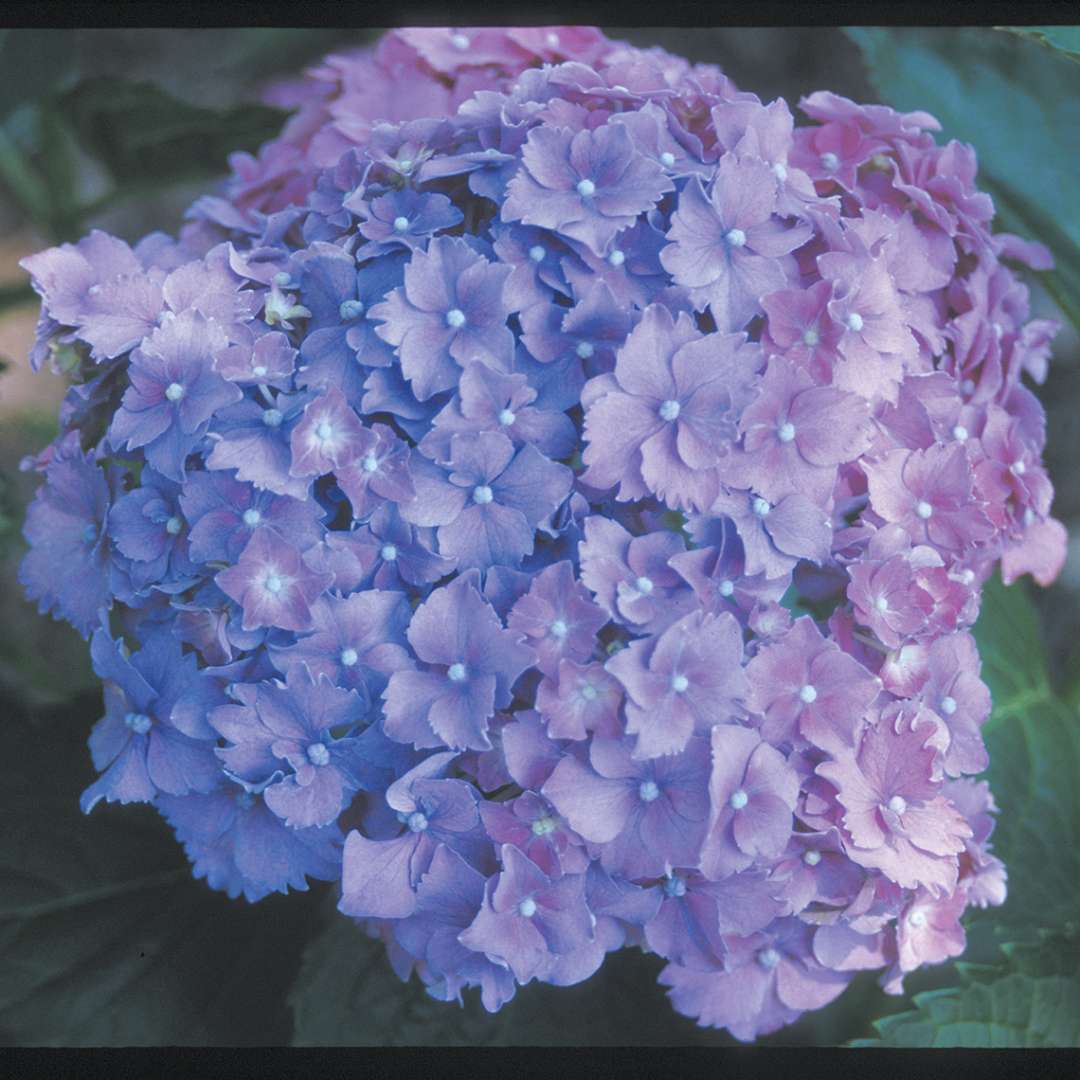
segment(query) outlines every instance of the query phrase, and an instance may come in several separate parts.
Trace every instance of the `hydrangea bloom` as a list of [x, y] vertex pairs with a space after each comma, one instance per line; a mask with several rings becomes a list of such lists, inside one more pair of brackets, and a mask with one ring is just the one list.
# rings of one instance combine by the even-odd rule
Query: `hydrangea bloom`
[[[31, 361], [74, 374], [55, 442], [24, 464], [44, 479], [27, 517], [21, 580], [30, 598], [88, 638], [107, 704], [88, 741], [97, 776], [82, 801], [150, 802], [168, 819], [200, 879], [251, 902], [319, 880], [340, 882], [339, 910], [388, 943], [398, 972], [448, 1002], [474, 987], [492, 1012], [533, 979], [564, 986], [589, 978], [611, 950], [639, 944], [667, 961], [660, 977], [676, 1010], [749, 1041], [833, 1000], [861, 969], [898, 994], [907, 973], [962, 951], [964, 909], [1004, 901], [1006, 871], [990, 850], [994, 813], [981, 730], [991, 708], [970, 629], [989, 574], [1051, 581], [1064, 561], [1065, 531], [1052, 516], [1042, 410], [1023, 379], [1044, 379], [1054, 324], [1030, 319], [1018, 268], [1050, 265], [1042, 246], [991, 231], [992, 202], [975, 188], [972, 148], [935, 142], [935, 120], [816, 92], [799, 103], [809, 122], [736, 88], [715, 68], [616, 43], [587, 27], [400, 29], [271, 93], [298, 114], [257, 156], [235, 155], [223, 190], [196, 200], [177, 239], [156, 233], [132, 247], [99, 231], [23, 261], [43, 304]], [[787, 593], [824, 617], [793, 617]]]

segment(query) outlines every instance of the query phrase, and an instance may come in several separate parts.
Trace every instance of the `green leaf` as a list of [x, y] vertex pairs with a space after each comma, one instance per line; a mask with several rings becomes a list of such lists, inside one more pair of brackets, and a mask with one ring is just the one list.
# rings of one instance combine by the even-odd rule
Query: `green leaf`
[[1024, 27], [996, 27], [995, 29], [1001, 30], [1028, 38], [1047, 48], [1051, 49], [1076, 62], [1080, 62], [1080, 26], [1028, 26]]
[[291, 1027], [284, 994], [295, 975], [310, 913], [304, 896], [273, 897], [256, 906], [230, 901], [194, 880], [172, 833], [149, 806], [102, 806], [85, 818], [78, 809], [78, 793], [93, 775], [84, 741], [100, 710], [100, 695], [91, 695], [64, 709], [30, 714], [13, 701], [3, 701], [6, 752], [15, 763], [0, 791], [0, 974], [0, 1042], [10, 1045], [246, 1045], [289, 1042]]
[[1004, 907], [976, 913], [972, 921], [990, 921], [997, 936], [1006, 940], [1030, 939], [1042, 927], [1055, 928], [1080, 918], [1076, 884], [1080, 879], [1080, 863], [1074, 839], [1080, 832], [1080, 720], [1075, 709], [1056, 697], [1049, 687], [1045, 657], [1035, 611], [1021, 582], [1006, 589], [996, 576], [985, 584], [979, 620], [974, 629], [983, 662], [982, 676], [993, 693], [994, 709], [983, 731], [991, 762], [986, 775], [1000, 810], [992, 839], [995, 852], [1005, 861], [1009, 877], [1009, 894]]
[[880, 1038], [853, 1041], [852, 1046], [938, 1047], [1068, 1047], [1080, 1045], [1080, 956], [1075, 939], [1046, 942], [1039, 952], [1011, 957], [1007, 968], [971, 973], [962, 986], [915, 995], [915, 1009], [883, 1018], [874, 1023]]
[[242, 105], [224, 109], [203, 108], [175, 99], [151, 83], [137, 84], [111, 78], [89, 79], [61, 101], [62, 111], [83, 148], [103, 163], [115, 181], [124, 185], [171, 184], [219, 175], [226, 171], [228, 155], [235, 151], [253, 151], [280, 131], [284, 113], [259, 105]]
[[1057, 268], [1040, 279], [1064, 313], [1080, 328], [1080, 188], [1076, 183], [1075, 133], [1080, 129], [1080, 67], [1060, 53], [1049, 51], [1027, 38], [997, 32], [989, 28], [895, 29], [860, 27], [845, 30], [863, 51], [871, 80], [889, 103], [902, 110], [924, 109], [937, 117], [943, 125], [943, 136], [972, 143], [980, 162], [979, 184], [993, 196], [1000, 227], [1046, 244], [1054, 253]]

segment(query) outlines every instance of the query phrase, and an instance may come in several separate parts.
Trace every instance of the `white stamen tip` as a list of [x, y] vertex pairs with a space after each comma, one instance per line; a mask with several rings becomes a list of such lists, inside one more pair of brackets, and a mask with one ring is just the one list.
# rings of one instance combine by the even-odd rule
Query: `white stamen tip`
[[182, 519], [176, 516], [172, 516], [167, 520], [165, 527], [167, 533], [174, 536], [179, 534], [182, 529], [183, 525]]
[[636, 590], [640, 593], [646, 595], [652, 592], [654, 586], [652, 580], [644, 576], [639, 576], [634, 583]]
[[415, 811], [408, 816], [407, 821], [408, 828], [414, 833], [424, 831], [428, 828], [429, 824], [428, 818], [421, 812]]
[[454, 34], [451, 38], [451, 43], [454, 48], [459, 51], [464, 51], [468, 49], [470, 45], [470, 40], [465, 34]]
[[766, 970], [772, 970], [779, 964], [781, 957], [777, 950], [771, 947], [768, 947], [761, 950], [757, 953], [757, 960], [760, 966]]
[[663, 401], [658, 411], [660, 418], [666, 421], [674, 421], [679, 416], [680, 410], [680, 402], [671, 399]]
[[625, 261], [625, 253], [620, 250], [616, 249], [609, 254], [607, 261], [614, 267], [620, 267]]
[[810, 849], [803, 853], [803, 860], [805, 864], [812, 867], [818, 865], [821, 860], [821, 854], [818, 850]]
[[794, 440], [795, 436], [795, 430], [794, 425], [789, 422], [785, 422], [778, 427], [777, 432], [777, 436], [780, 441], [784, 443], [788, 443]]
[[568, 634], [569, 628], [566, 622], [561, 619], [557, 619], [550, 625], [550, 632], [552, 636], [558, 639], [565, 638]]
[[581, 697], [587, 701], [594, 701], [598, 696], [598, 690], [591, 684], [585, 683], [580, 689]]
[[820, 339], [818, 331], [813, 328], [808, 328], [803, 332], [802, 339], [804, 344], [811, 347], [815, 346], [819, 343]]
[[788, 173], [785, 164], [777, 162], [771, 167], [774, 174], [781, 182], [786, 181]]
[[466, 315], [459, 309], [455, 308], [450, 310], [446, 313], [445, 320], [448, 326], [455, 329], [461, 328], [466, 323]]
[[888, 610], [889, 605], [886, 596], [878, 596], [874, 602], [874, 605], [877, 611], [883, 613]]
[[542, 262], [546, 255], [546, 251], [544, 247], [540, 245], [535, 245], [529, 249], [528, 255], [531, 260], [537, 263]]
[[826, 152], [820, 156], [820, 163], [823, 169], [828, 172], [832, 172], [836, 170], [841, 162], [839, 158], [834, 152]]
[[170, 401], [175, 403], [181, 400], [185, 394], [185, 390], [184, 386], [176, 382], [172, 382], [167, 387], [165, 391], [165, 397]]
[[457, 682], [464, 681], [467, 675], [466, 666], [462, 663], [458, 662], [449, 666], [447, 673], [448, 678], [452, 681]]
[[966, 427], [962, 425], [956, 425], [952, 430], [953, 438], [960, 442], [965, 442], [969, 437], [969, 433]]
[[260, 511], [254, 508], [249, 508], [243, 512], [242, 517], [243, 524], [249, 528], [253, 528], [261, 522], [261, 515]]
[[512, 426], [516, 420], [516, 414], [508, 408], [505, 408], [500, 411], [497, 418], [498, 422], [501, 426]]
[[848, 328], [854, 332], [858, 332], [862, 330], [864, 325], [863, 317], [857, 312], [851, 312], [845, 321]]
[[557, 825], [556, 821], [550, 817], [544, 816], [534, 820], [531, 825], [531, 830], [534, 835], [539, 836], [548, 835], [556, 830]]
[[595, 183], [591, 180], [586, 178], [579, 181], [575, 188], [582, 198], [589, 197], [595, 194], [596, 188]]
[[642, 782], [639, 787], [639, 796], [642, 801], [649, 802], [653, 801], [659, 797], [660, 791], [658, 786], [654, 780], [649, 779]]
[[594, 347], [591, 343], [584, 341], [577, 343], [576, 350], [577, 356], [582, 359], [587, 359], [592, 357], [594, 353]]
[[721, 596], [726, 597], [732, 596], [735, 588], [734, 584], [735, 583], [728, 579], [724, 579], [719, 583], [718, 590]]
[[724, 238], [730, 246], [738, 248], [745, 246], [747, 239], [745, 232], [738, 228], [732, 228], [725, 234]]
[[888, 801], [887, 806], [889, 810], [896, 814], [903, 814], [907, 808], [906, 802], [902, 796], [894, 795]]
[[670, 151], [665, 151], [660, 154], [659, 159], [661, 164], [668, 168], [672, 167], [675, 163], [675, 157]]
[[272, 572], [264, 579], [264, 586], [267, 592], [276, 595], [280, 593], [284, 587], [284, 583], [279, 575]]
[[531, 918], [536, 913], [537, 907], [535, 900], [530, 897], [527, 897], [519, 903], [518, 908], [519, 914], [527, 918]]
[[362, 467], [363, 471], [370, 473], [377, 471], [378, 467], [378, 461], [373, 451], [369, 451], [362, 461]]
[[737, 789], [729, 798], [729, 806], [734, 810], [740, 810], [746, 806], [749, 800], [746, 792], [741, 789]]
[[396, 546], [388, 543], [389, 544], [384, 544], [380, 550], [380, 556], [385, 561], [391, 562], [397, 559], [398, 553]]
[[909, 914], [908, 918], [908, 922], [912, 927], [919, 928], [925, 925], [927, 920], [924, 912], [920, 910], [916, 909]]
[[314, 743], [309, 745], [306, 752], [309, 760], [313, 765], [319, 766], [323, 766], [329, 763], [330, 759], [329, 751], [325, 745], [321, 743]]
[[957, 701], [951, 696], [946, 695], [940, 700], [940, 709], [943, 714], [947, 716], [951, 716], [957, 711], [958, 705]]
[[141, 713], [131, 712], [125, 715], [124, 720], [125, 725], [137, 735], [145, 735], [152, 725], [152, 720], [148, 715]]
[[491, 488], [486, 485], [477, 485], [473, 491], [473, 498], [476, 503], [483, 505], [493, 502], [493, 493]]
[[673, 691], [680, 694], [686, 691], [689, 686], [689, 680], [685, 675], [677, 674], [671, 678], [670, 685]]
[[806, 704], [811, 704], [817, 700], [818, 695], [815, 687], [809, 684], [805, 684], [799, 691], [799, 697], [802, 702]]
[[931, 504], [924, 500], [920, 500], [917, 504], [915, 510], [918, 517], [924, 520], [929, 519], [933, 513], [933, 508]]
[[770, 503], [762, 497], [758, 496], [752, 500], [752, 510], [755, 515], [759, 517], [764, 517], [768, 515], [772, 508]]
[[339, 658], [342, 665], [348, 667], [356, 665], [358, 661], [358, 651], [350, 646], [342, 650]]
[[397, 216], [393, 222], [393, 227], [395, 232], [402, 233], [408, 231], [410, 223], [408, 218], [404, 216]]
[[272, 428], [280, 426], [283, 420], [283, 413], [279, 410], [275, 408], [268, 408], [262, 412], [262, 420], [265, 426]]

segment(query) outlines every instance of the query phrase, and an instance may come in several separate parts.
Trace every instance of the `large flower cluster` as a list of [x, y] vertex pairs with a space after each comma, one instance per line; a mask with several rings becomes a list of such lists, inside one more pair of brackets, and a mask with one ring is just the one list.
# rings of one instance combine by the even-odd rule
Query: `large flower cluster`
[[384, 939], [395, 969], [447, 1001], [476, 986], [492, 1011], [532, 979], [566, 986], [591, 976], [609, 951], [635, 944], [667, 960], [660, 977], [678, 1011], [749, 1041], [833, 1000], [860, 969], [878, 969], [892, 993], [909, 971], [962, 951], [964, 908], [1003, 902], [1005, 869], [989, 850], [993, 805], [980, 730], [991, 708], [970, 629], [989, 573], [1051, 580], [1065, 547], [1042, 462], [1044, 411], [1021, 377], [1044, 378], [1053, 324], [1028, 318], [1028, 293], [1009, 265], [1048, 266], [1045, 248], [991, 230], [992, 202], [975, 188], [973, 149], [934, 141], [935, 119], [816, 92], [799, 103], [809, 122], [798, 127], [783, 99], [765, 105], [713, 68], [610, 41], [591, 28], [399, 29], [370, 52], [334, 57], [278, 98], [301, 107], [279, 141], [237, 159], [223, 194], [198, 200], [178, 240], [154, 233], [133, 247], [100, 232], [24, 260], [44, 303], [32, 360], [71, 374], [58, 440], [27, 464], [45, 477], [27, 518], [22, 580], [32, 599], [88, 636], [107, 705], [89, 740], [98, 776], [82, 802], [150, 802], [169, 820], [201, 879], [247, 900], [340, 879], [340, 910]]

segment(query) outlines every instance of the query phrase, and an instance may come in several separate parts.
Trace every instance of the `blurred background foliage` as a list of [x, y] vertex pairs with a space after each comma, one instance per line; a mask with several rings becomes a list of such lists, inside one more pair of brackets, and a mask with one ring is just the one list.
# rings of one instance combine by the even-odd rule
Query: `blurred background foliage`
[[[18, 461], [53, 437], [63, 380], [25, 365], [38, 307], [17, 259], [98, 227], [132, 241], [154, 229], [175, 232], [189, 203], [225, 174], [229, 152], [256, 149], [279, 130], [287, 115], [259, 102], [265, 82], [298, 73], [323, 55], [373, 41], [377, 29], [0, 30], [0, 704], [20, 773], [0, 794], [6, 839], [0, 850], [0, 1041], [6, 1044], [476, 1044], [733, 1045], [724, 1033], [705, 1032], [673, 1013], [654, 981], [658, 960], [632, 952], [612, 956], [593, 980], [569, 989], [529, 986], [497, 1017], [430, 1002], [415, 983], [399, 985], [377, 946], [333, 912], [332, 889], [269, 899], [250, 911], [191, 880], [166, 826], [147, 808], [104, 807], [83, 820], [76, 797], [92, 774], [84, 739], [101, 706], [85, 643], [67, 626], [39, 616], [22, 598], [14, 576], [25, 546], [18, 530], [37, 477], [18, 471]], [[1011, 869], [1007, 907], [974, 914], [964, 962], [927, 969], [908, 979], [904, 998], [888, 998], [864, 972], [835, 1004], [762, 1041], [769, 1046], [879, 1041], [899, 1045], [1073, 1045], [1080, 1041], [1077, 954], [1080, 806], [1080, 667], [1076, 613], [1080, 608], [1080, 373], [1080, 189], [1075, 182], [1080, 102], [1080, 28], [874, 29], [608, 27], [608, 35], [720, 65], [741, 87], [791, 103], [817, 89], [936, 114], [945, 131], [978, 147], [981, 186], [993, 193], [1001, 227], [1052, 246], [1058, 268], [1031, 282], [1033, 314], [1062, 320], [1048, 382], [1038, 391], [1048, 412], [1047, 463], [1057, 488], [1055, 510], [1073, 537], [1065, 572], [1049, 590], [991, 585], [977, 631], [996, 708], [986, 733], [993, 757], [989, 777], [1002, 811], [996, 847]]]

